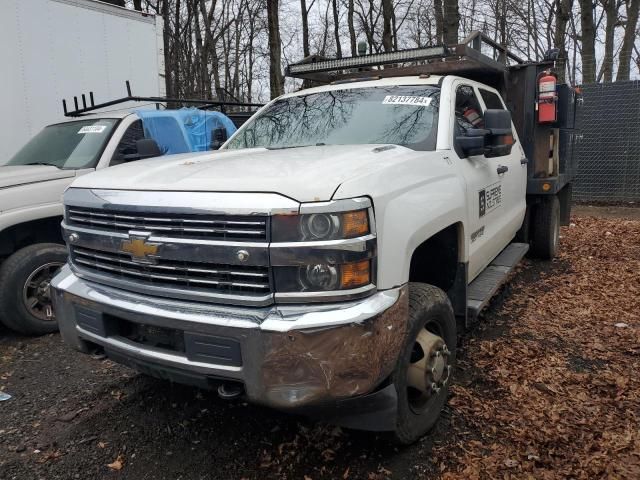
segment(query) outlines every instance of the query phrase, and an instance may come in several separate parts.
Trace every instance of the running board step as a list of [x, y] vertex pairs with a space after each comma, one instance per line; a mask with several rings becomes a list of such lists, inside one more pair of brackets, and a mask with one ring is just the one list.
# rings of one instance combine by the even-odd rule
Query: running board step
[[475, 320], [481, 311], [489, 302], [503, 283], [505, 283], [514, 269], [526, 254], [529, 248], [528, 243], [511, 243], [492, 261], [490, 265], [483, 270], [469, 285], [467, 291], [467, 314], [469, 320]]

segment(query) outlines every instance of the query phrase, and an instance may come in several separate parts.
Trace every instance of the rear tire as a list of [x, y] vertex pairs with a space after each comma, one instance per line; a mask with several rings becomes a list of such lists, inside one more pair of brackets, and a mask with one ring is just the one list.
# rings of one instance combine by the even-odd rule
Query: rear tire
[[531, 252], [534, 257], [547, 260], [554, 258], [557, 252], [559, 243], [560, 221], [560, 203], [557, 195], [552, 197], [544, 198], [540, 204], [536, 205], [533, 214], [533, 220], [531, 240]]
[[395, 435], [396, 440], [403, 445], [413, 443], [430, 430], [435, 425], [446, 402], [455, 362], [456, 336], [456, 320], [452, 306], [445, 292], [431, 284], [411, 283], [409, 287], [409, 301], [408, 332], [404, 347], [392, 376], [392, 380], [396, 388], [398, 400], [398, 408]]
[[40, 243], [23, 248], [10, 256], [0, 267], [0, 321], [9, 328], [23, 334], [30, 335], [40, 335], [57, 331], [58, 327], [52, 309], [49, 291], [49, 284], [52, 277], [67, 260], [67, 252], [65, 246], [49, 243]]

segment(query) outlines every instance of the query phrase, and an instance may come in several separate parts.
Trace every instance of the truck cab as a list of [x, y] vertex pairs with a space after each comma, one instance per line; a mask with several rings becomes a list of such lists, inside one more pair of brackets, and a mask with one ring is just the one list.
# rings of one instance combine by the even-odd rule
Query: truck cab
[[[262, 108], [215, 153], [198, 157], [183, 156], [135, 163], [78, 178], [65, 193], [63, 231], [70, 252], [69, 261], [51, 283], [55, 309], [64, 341], [81, 352], [102, 351], [110, 358], [162, 379], [216, 389], [223, 398], [241, 397], [270, 407], [312, 414], [349, 427], [392, 432], [401, 443], [414, 442], [434, 425], [446, 401], [456, 356], [457, 335], [471, 324], [532, 243], [545, 239], [541, 255], [555, 254], [560, 211], [538, 207], [548, 221], [540, 227], [531, 207], [546, 204], [528, 192], [530, 180], [526, 138], [520, 138], [499, 83], [478, 81], [477, 54], [466, 52], [472, 64], [460, 69], [459, 54], [440, 48], [289, 65], [288, 72], [322, 84], [279, 97]], [[420, 63], [441, 56], [455, 58], [442, 71], [446, 62]], [[412, 60], [417, 66], [370, 67]], [[499, 68], [483, 58], [480, 67]]]

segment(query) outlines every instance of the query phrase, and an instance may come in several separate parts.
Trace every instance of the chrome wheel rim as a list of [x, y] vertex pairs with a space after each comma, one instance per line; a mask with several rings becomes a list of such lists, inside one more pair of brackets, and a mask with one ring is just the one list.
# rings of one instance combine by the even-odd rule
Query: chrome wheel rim
[[55, 321], [55, 317], [52, 306], [49, 287], [52, 278], [59, 268], [64, 264], [60, 262], [51, 262], [40, 266], [29, 275], [23, 287], [23, 302], [25, 307], [29, 313], [40, 320], [49, 321]]
[[430, 331], [425, 327], [417, 336], [413, 346], [407, 373], [407, 398], [410, 409], [418, 415], [429, 409], [431, 401], [447, 388], [452, 369], [449, 360], [451, 354], [442, 337]]

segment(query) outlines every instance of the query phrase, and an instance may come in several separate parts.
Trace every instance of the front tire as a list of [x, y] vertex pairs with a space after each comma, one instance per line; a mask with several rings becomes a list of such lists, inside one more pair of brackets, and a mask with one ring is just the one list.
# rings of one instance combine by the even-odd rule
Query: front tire
[[22, 248], [10, 256], [0, 267], [0, 321], [9, 328], [23, 334], [30, 335], [40, 335], [57, 331], [58, 327], [53, 313], [49, 291], [49, 285], [52, 277], [67, 260], [67, 252], [64, 246], [50, 243], [41, 243]]
[[435, 425], [446, 402], [455, 362], [456, 340], [456, 321], [452, 306], [445, 292], [431, 285], [412, 282], [409, 287], [409, 313], [407, 338], [392, 377], [398, 397], [398, 408], [395, 435], [396, 440], [403, 444], [409, 444], [414, 442], [430, 430]]

